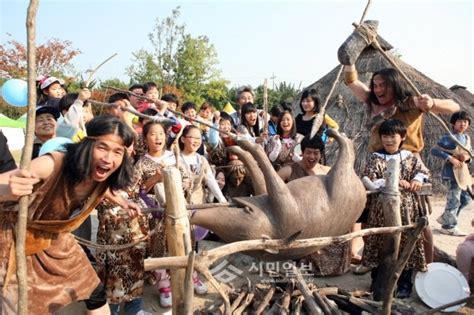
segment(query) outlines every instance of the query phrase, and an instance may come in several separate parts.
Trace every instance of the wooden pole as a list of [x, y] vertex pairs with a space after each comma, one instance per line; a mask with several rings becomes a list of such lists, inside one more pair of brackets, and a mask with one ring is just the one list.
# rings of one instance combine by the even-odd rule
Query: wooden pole
[[[217, 260], [228, 255], [244, 251], [271, 249], [276, 249], [283, 250], [297, 248], [301, 248], [321, 246], [321, 247], [334, 244], [339, 244], [351, 240], [352, 238], [378, 234], [402, 232], [407, 230], [414, 229], [415, 225], [408, 226], [372, 228], [350, 233], [342, 236], [295, 240], [288, 244], [287, 240], [268, 240], [266, 239], [241, 241], [223, 245], [211, 250], [196, 254], [195, 267], [199, 272], [203, 271]], [[149, 271], [157, 269], [170, 268], [186, 268], [188, 261], [187, 255], [181, 256], [155, 258], [149, 258], [144, 260], [144, 267], [145, 271]]]
[[264, 122], [263, 126], [263, 130], [264, 132], [268, 132], [268, 114], [269, 110], [268, 97], [268, 83], [267, 79], [264, 79], [263, 94], [263, 112], [264, 110], [263, 116]]
[[[33, 138], [35, 121], [36, 99], [36, 48], [35, 44], [36, 34], [36, 16], [38, 5], [38, 0], [30, 0], [27, 12], [26, 26], [27, 30], [27, 57], [28, 79], [28, 101], [27, 124], [27, 130], [25, 140], [25, 145], [23, 149], [20, 165], [21, 169], [29, 170], [31, 160], [33, 144]], [[28, 196], [22, 196], [19, 201], [19, 205], [18, 220], [16, 226], [15, 235], [16, 267], [16, 272], [18, 284], [18, 305], [17, 314], [24, 315], [28, 314], [28, 288], [25, 249], [26, 231], [29, 199]]]
[[[192, 250], [190, 232], [190, 225], [186, 208], [182, 187], [181, 175], [177, 168], [168, 168], [163, 171], [166, 200], [166, 212], [165, 229], [167, 236], [167, 243], [169, 252], [171, 256], [188, 256], [188, 251]], [[173, 314], [184, 314], [185, 310], [185, 279], [186, 270], [182, 269], [171, 269], [172, 306]]]
[[[399, 161], [395, 159], [391, 159], [388, 163], [387, 169], [385, 175], [385, 187], [382, 191], [383, 197], [383, 205], [384, 227], [396, 227], [401, 226], [400, 204], [399, 185], [400, 170]], [[393, 233], [395, 234], [385, 235], [383, 255], [382, 261], [379, 265], [378, 272], [374, 285], [374, 300], [378, 301], [382, 300], [388, 290], [387, 285], [388, 280], [393, 271], [393, 268], [398, 258], [399, 246], [401, 237], [400, 233]]]

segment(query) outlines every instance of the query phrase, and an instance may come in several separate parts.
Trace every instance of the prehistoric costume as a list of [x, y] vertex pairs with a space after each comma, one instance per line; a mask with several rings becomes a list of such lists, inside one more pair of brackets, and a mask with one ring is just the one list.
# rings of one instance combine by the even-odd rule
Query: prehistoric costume
[[294, 151], [296, 146], [303, 140], [303, 135], [298, 134], [294, 137], [282, 137], [279, 139], [272, 137], [268, 143], [266, 147], [266, 151], [272, 164], [276, 171], [277, 171], [283, 167], [291, 164], [294, 162], [301, 160], [301, 157], [294, 155]]
[[[389, 160], [394, 159], [400, 162], [400, 180], [405, 180], [409, 182], [414, 179], [423, 183], [428, 176], [419, 159], [409, 151], [403, 150], [399, 151], [394, 154], [389, 154], [382, 150], [371, 155], [368, 161], [363, 175], [368, 177], [372, 181], [380, 186], [384, 186], [384, 174]], [[413, 224], [423, 215], [422, 210], [415, 193], [409, 191], [401, 190], [400, 195], [400, 206], [402, 225]], [[371, 235], [366, 237], [364, 246], [362, 264], [367, 267], [376, 268], [381, 261], [384, 246], [383, 235]], [[368, 196], [366, 207], [368, 211], [368, 227], [384, 227], [383, 204], [384, 201], [382, 193], [376, 193]], [[404, 270], [412, 269], [422, 271], [426, 270], [426, 264], [422, 239], [419, 238]], [[402, 233], [400, 247], [401, 252], [406, 244], [407, 238], [406, 233]]]
[[408, 98], [402, 102], [399, 102], [391, 107], [372, 117], [367, 126], [370, 130], [369, 144], [368, 149], [370, 153], [372, 153], [382, 149], [383, 147], [381, 143], [378, 131], [380, 124], [385, 120], [390, 119], [397, 119], [403, 122], [407, 128], [406, 139], [403, 143], [402, 149], [407, 150], [413, 153], [420, 153], [424, 146], [422, 130], [423, 126], [423, 112], [415, 106], [413, 98]]
[[[50, 154], [54, 161], [54, 171], [44, 182], [40, 182], [29, 200], [27, 241], [25, 245], [26, 251], [28, 291], [28, 310], [30, 314], [49, 314], [74, 301], [87, 299], [98, 285], [99, 280], [85, 253], [77, 243], [70, 232], [79, 226], [98, 203], [106, 188], [104, 183], [98, 184], [89, 199], [78, 196], [74, 186], [68, 184], [66, 176], [62, 176], [64, 154], [55, 152]], [[0, 307], [0, 314], [16, 314], [17, 300], [17, 280], [15, 271], [14, 246], [14, 230], [17, 220], [18, 202], [0, 203], [0, 293], [1, 300]]]
[[[145, 273], [143, 267], [143, 260], [148, 257], [164, 257], [166, 250], [166, 242], [164, 230], [164, 222], [155, 218], [150, 214], [144, 214], [131, 219], [124, 210], [119, 207], [115, 207], [107, 202], [103, 202], [98, 209], [98, 218], [99, 222], [97, 240], [97, 244], [118, 245], [128, 244], [143, 239], [145, 240], [132, 247], [124, 250], [110, 251], [97, 251], [97, 265], [99, 277], [105, 285], [108, 302], [112, 304], [117, 304], [123, 302], [129, 302], [143, 295], [143, 290]], [[157, 168], [162, 168], [168, 165], [172, 165], [174, 157], [170, 151], [165, 151], [162, 157], [156, 158], [146, 154], [135, 164], [132, 183], [127, 190], [127, 197], [144, 207], [158, 206], [157, 199], [152, 195], [148, 195], [142, 191], [142, 184], [156, 173]], [[154, 277], [148, 277], [151, 282]]]

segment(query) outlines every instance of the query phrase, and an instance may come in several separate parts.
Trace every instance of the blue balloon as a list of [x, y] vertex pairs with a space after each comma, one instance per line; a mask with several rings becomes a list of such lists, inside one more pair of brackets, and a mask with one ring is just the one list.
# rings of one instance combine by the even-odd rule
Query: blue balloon
[[39, 156], [55, 151], [65, 152], [66, 151], [65, 146], [65, 144], [73, 143], [71, 139], [63, 137], [55, 137], [45, 142], [41, 147], [39, 152]]
[[23, 80], [17, 79], [10, 79], [4, 83], [1, 89], [1, 96], [9, 105], [17, 107], [22, 107], [27, 106], [28, 102], [28, 91], [27, 82]]

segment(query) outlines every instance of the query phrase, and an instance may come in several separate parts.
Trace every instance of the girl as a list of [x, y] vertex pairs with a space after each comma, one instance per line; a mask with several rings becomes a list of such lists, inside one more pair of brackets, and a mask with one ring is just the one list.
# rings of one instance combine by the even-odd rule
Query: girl
[[186, 199], [189, 204], [200, 204], [205, 203], [206, 198], [204, 188], [204, 183], [217, 199], [220, 202], [227, 202], [218, 185], [208, 162], [204, 156], [197, 154], [197, 151], [201, 145], [202, 141], [202, 137], [200, 129], [193, 125], [189, 125], [184, 128], [181, 136], [179, 140], [179, 146], [181, 150], [180, 160], [185, 167], [185, 170], [191, 181], [191, 185], [185, 195]]
[[[204, 183], [210, 191], [219, 202], [227, 202], [227, 201], [221, 191], [208, 162], [204, 156], [198, 154], [197, 151], [201, 145], [202, 139], [202, 135], [199, 127], [193, 125], [189, 125], [184, 128], [181, 136], [179, 139], [179, 146], [181, 151], [180, 156], [180, 163], [184, 164], [185, 171], [190, 180], [190, 185], [186, 190], [185, 197], [189, 205], [206, 203], [206, 197], [204, 189]], [[207, 287], [199, 278], [196, 271], [193, 275], [194, 289], [197, 294], [203, 294], [207, 293]]]
[[[311, 132], [312, 126], [317, 113], [321, 110], [321, 105], [317, 91], [313, 89], [303, 91], [300, 102], [300, 108], [302, 113], [297, 115], [295, 119], [297, 132], [305, 136]], [[339, 126], [329, 115], [325, 114], [323, 123], [317, 133], [322, 139], [327, 144], [328, 138], [326, 134], [327, 128], [339, 129]]]
[[227, 165], [230, 160], [237, 159], [237, 156], [228, 154], [226, 148], [227, 146], [236, 145], [233, 139], [229, 136], [226, 133], [232, 132], [235, 128], [233, 124], [233, 119], [229, 114], [225, 112], [221, 112], [219, 119], [217, 124], [214, 124], [214, 127], [218, 127], [219, 130], [225, 132], [225, 133], [220, 133], [214, 129], [209, 130], [208, 150], [209, 154], [208, 157], [211, 164], [217, 167], [222, 167]]
[[[147, 244], [142, 242], [129, 249], [116, 251], [98, 251], [97, 260], [98, 273], [106, 288], [107, 298], [110, 304], [112, 314], [120, 314], [119, 303], [124, 303], [125, 314], [135, 314], [141, 310], [143, 304], [142, 300], [144, 279], [143, 260], [149, 256], [162, 258], [165, 254], [165, 240], [161, 222], [154, 221], [152, 215], [141, 215], [135, 218], [129, 218], [120, 207], [112, 207], [108, 204], [103, 204], [98, 212], [99, 225], [98, 229], [97, 242], [101, 244], [118, 245], [130, 243], [144, 237], [152, 230], [156, 229], [158, 233], [152, 234]], [[148, 152], [134, 165], [133, 179], [126, 191], [125, 198], [130, 198], [145, 207], [155, 207], [158, 205], [145, 194], [158, 182], [162, 180], [162, 168], [174, 164], [174, 155], [169, 151], [165, 151], [166, 135], [164, 128], [161, 124], [154, 122], [148, 122], [143, 129], [143, 138]], [[170, 284], [165, 270], [158, 270], [154, 273], [160, 281], [157, 285], [160, 291], [160, 305], [164, 307], [171, 307]]]
[[[422, 183], [429, 176], [419, 159], [409, 151], [400, 149], [406, 137], [406, 127], [400, 120], [390, 119], [382, 123], [379, 129], [379, 137], [384, 149], [372, 153], [368, 161], [364, 173], [372, 182], [380, 187], [384, 187], [384, 174], [388, 161], [394, 159], [400, 163], [400, 186], [401, 190], [400, 205], [402, 224], [406, 225], [417, 221], [422, 212], [415, 192], [421, 189]], [[398, 282], [397, 298], [407, 298], [411, 294], [412, 284], [412, 270], [426, 271], [426, 263], [424, 254], [423, 241], [419, 239]], [[376, 278], [384, 244], [382, 235], [373, 235], [367, 237], [363, 252], [362, 265], [372, 268], [372, 285]], [[384, 226], [383, 207], [384, 198], [381, 193], [369, 195], [366, 206], [368, 213], [367, 223], [369, 228]], [[400, 248], [400, 252], [406, 244], [406, 234], [402, 233]]]
[[[78, 143], [68, 145], [66, 154], [54, 152], [32, 160], [30, 170], [16, 170], [0, 175], [0, 201], [15, 201], [21, 196], [30, 195], [28, 233], [26, 248], [28, 290], [32, 293], [28, 295], [28, 309], [30, 314], [45, 314], [54, 313], [60, 308], [76, 300], [85, 300], [88, 314], [110, 314], [103, 288], [93, 268], [82, 250], [69, 232], [79, 226], [101, 199], [106, 190], [117, 190], [128, 186], [132, 171], [126, 151], [133, 141], [133, 132], [117, 118], [106, 116], [101, 116], [92, 120], [87, 126], [88, 136]], [[14, 202], [0, 204], [0, 285], [3, 289], [0, 293], [0, 313], [16, 313], [17, 297], [17, 280], [9, 258], [14, 249], [13, 232], [17, 218], [17, 208]], [[133, 217], [140, 209], [134, 204], [122, 201], [121, 205]]]
[[237, 129], [238, 132], [247, 137], [256, 143], [260, 144], [264, 142], [267, 137], [268, 133], [267, 131], [262, 132], [260, 127], [260, 123], [256, 107], [251, 103], [247, 103], [242, 106], [241, 111], [241, 125]]
[[300, 161], [301, 157], [293, 153], [295, 148], [300, 143], [303, 138], [302, 134], [297, 134], [296, 131], [295, 121], [292, 115], [291, 109], [285, 109], [280, 115], [277, 122], [277, 134], [270, 139], [266, 149], [268, 156], [276, 171], [289, 164]]
[[64, 81], [52, 76], [48, 77], [44, 76], [38, 82], [38, 92], [37, 90], [38, 100], [37, 105], [52, 106], [59, 109], [59, 101], [64, 94], [65, 91], [63, 87]]

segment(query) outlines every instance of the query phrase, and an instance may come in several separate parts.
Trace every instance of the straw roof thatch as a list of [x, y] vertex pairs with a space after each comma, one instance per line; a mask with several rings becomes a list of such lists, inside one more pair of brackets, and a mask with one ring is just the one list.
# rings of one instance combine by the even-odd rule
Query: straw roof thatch
[[[360, 174], [363, 169], [368, 155], [367, 151], [369, 131], [365, 126], [368, 120], [368, 111], [366, 105], [358, 101], [340, 78], [333, 94], [327, 105], [326, 112], [339, 123], [340, 129], [354, 141], [357, 159], [355, 165], [356, 171]], [[394, 57], [400, 67], [415, 84], [422, 94], [426, 93], [435, 98], [451, 98], [461, 105], [462, 109], [468, 111], [474, 117], [474, 108], [465, 104], [460, 97], [445, 87], [435, 82], [425, 75], [398, 58]], [[442, 161], [430, 155], [429, 150], [445, 132], [438, 122], [428, 115], [424, 117], [424, 133], [425, 147], [421, 154], [424, 162], [432, 172], [432, 181], [436, 191], [443, 191], [440, 175], [442, 166]], [[356, 64], [360, 80], [368, 85], [374, 71], [391, 66], [381, 54], [370, 46], [363, 51]], [[320, 94], [321, 101], [324, 102], [336, 77], [339, 67], [339, 66], [306, 88], [315, 88]], [[337, 146], [329, 145], [326, 152], [328, 164], [331, 165], [336, 153]], [[298, 96], [293, 105], [295, 112], [300, 112]], [[385, 42], [382, 46], [392, 56], [390, 44]], [[443, 119], [450, 128], [449, 117], [444, 115]], [[473, 128], [469, 128], [470, 139], [474, 139]]]
[[469, 106], [474, 106], [474, 94], [468, 91], [466, 87], [458, 85], [455, 85], [449, 88], [452, 91], [462, 99], [462, 105]]

